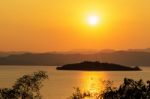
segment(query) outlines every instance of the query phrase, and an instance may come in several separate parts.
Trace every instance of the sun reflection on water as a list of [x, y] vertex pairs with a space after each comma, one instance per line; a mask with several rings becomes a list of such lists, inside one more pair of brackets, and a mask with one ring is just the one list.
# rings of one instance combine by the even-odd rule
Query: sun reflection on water
[[105, 87], [103, 83], [104, 80], [108, 78], [107, 77], [106, 73], [102, 72], [83, 72], [82, 74], [81, 72], [82, 79], [82, 83], [83, 89], [90, 92], [90, 93], [94, 93], [102, 91], [104, 88]]

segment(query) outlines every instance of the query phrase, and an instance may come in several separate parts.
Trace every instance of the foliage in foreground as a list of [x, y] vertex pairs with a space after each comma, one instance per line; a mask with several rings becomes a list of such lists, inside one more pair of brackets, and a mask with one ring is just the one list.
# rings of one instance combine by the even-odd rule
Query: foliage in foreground
[[78, 88], [75, 89], [75, 91], [70, 98], [71, 99], [150, 99], [150, 81], [148, 81], [145, 83], [141, 80], [136, 81], [132, 79], [124, 78], [124, 81], [123, 82], [118, 88], [112, 87], [110, 82], [108, 81], [109, 82], [105, 85], [107, 85], [103, 91], [97, 93], [83, 92]]
[[0, 89], [0, 99], [40, 99], [43, 97], [40, 94], [40, 89], [42, 86], [42, 82], [44, 79], [48, 79], [48, 75], [45, 73], [47, 72], [41, 71], [37, 72], [36, 72], [30, 75], [25, 75], [17, 80], [15, 84], [11, 87], [13, 88], [6, 88]]

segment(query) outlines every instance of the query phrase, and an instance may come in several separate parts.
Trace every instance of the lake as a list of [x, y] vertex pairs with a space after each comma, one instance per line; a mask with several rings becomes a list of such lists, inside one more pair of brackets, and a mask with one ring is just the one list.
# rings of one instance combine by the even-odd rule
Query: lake
[[121, 83], [125, 77], [132, 78], [136, 80], [141, 79], [141, 78], [145, 81], [150, 79], [149, 74], [150, 76], [150, 67], [140, 67], [144, 70], [142, 71], [101, 71], [97, 72], [91, 71], [59, 71], [55, 69], [57, 67], [53, 66], [0, 66], [0, 87], [2, 88], [6, 87], [10, 87], [15, 83], [16, 79], [26, 74], [30, 74], [32, 73], [40, 70], [47, 71], [49, 78], [49, 79], [43, 82], [44, 86], [41, 90], [42, 96], [43, 94], [43, 99], [65, 99], [70, 96], [73, 92], [74, 91], [73, 87], [79, 87], [83, 90], [97, 91], [97, 90], [101, 89], [103, 85], [102, 85], [101, 81], [106, 80], [110, 80], [114, 81], [114, 86], [115, 86]]

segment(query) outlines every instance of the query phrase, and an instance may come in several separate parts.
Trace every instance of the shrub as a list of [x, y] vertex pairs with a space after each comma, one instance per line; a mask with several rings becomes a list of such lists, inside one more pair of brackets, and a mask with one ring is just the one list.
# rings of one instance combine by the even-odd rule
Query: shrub
[[110, 86], [111, 84], [111, 82], [109, 81], [107, 81], [106, 88], [102, 91], [98, 93], [94, 94], [93, 93], [89, 93], [89, 90], [88, 93], [82, 92], [79, 88], [75, 90], [75, 91], [70, 98], [71, 99], [150, 99], [150, 81], [147, 81], [145, 84], [141, 79], [137, 81], [136, 81], [132, 79], [124, 78], [124, 81], [123, 82], [118, 88]]
[[11, 87], [13, 88], [8, 88], [0, 89], [0, 99], [41, 99], [42, 97], [40, 93], [40, 89], [42, 86], [42, 81], [46, 79], [48, 79], [48, 75], [45, 73], [47, 72], [41, 71], [37, 72], [36, 72], [30, 75], [25, 75], [17, 80], [15, 84]]

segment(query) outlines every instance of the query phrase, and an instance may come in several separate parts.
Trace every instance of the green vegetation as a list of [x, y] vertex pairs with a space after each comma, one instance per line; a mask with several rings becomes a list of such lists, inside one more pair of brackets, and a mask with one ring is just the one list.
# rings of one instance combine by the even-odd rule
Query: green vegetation
[[36, 72], [30, 75], [25, 75], [17, 80], [15, 84], [11, 87], [13, 88], [6, 88], [0, 89], [0, 99], [41, 99], [42, 97], [40, 93], [40, 89], [42, 86], [42, 81], [46, 79], [48, 79], [48, 75], [45, 73], [47, 72], [41, 71], [37, 72]]
[[112, 87], [112, 85], [110, 81], [107, 82], [106, 87], [103, 91], [96, 93], [90, 93], [89, 91], [83, 92], [78, 88], [75, 89], [75, 91], [69, 99], [150, 99], [150, 81], [147, 81], [145, 84], [144, 81], [140, 79], [141, 80], [136, 81], [132, 79], [125, 78], [123, 82], [118, 88], [114, 87]]

